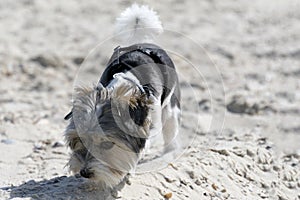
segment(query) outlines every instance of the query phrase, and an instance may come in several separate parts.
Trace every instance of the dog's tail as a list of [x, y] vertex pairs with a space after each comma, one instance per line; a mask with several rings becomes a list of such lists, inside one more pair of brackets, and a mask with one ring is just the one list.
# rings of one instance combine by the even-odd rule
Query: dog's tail
[[116, 30], [116, 35], [123, 45], [129, 45], [139, 43], [148, 42], [152, 42], [155, 37], [163, 32], [162, 24], [156, 12], [151, 9], [145, 5], [139, 6], [138, 4], [134, 4], [121, 13], [120, 17], [117, 18], [116, 23], [115, 32]]

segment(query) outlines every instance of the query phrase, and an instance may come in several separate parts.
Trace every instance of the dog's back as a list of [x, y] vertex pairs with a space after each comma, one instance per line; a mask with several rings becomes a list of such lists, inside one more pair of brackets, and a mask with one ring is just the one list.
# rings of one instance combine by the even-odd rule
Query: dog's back
[[152, 94], [159, 98], [162, 106], [165, 100], [170, 94], [173, 89], [174, 91], [171, 99], [172, 107], [177, 106], [180, 108], [180, 91], [178, 85], [178, 78], [176, 72], [175, 66], [171, 59], [165, 51], [158, 46], [153, 44], [147, 43], [142, 43], [133, 45], [123, 48], [117, 47], [114, 52], [109, 62], [107, 67], [101, 77], [100, 82], [105, 87], [113, 80], [114, 74], [121, 73], [131, 73], [141, 84], [148, 95]]

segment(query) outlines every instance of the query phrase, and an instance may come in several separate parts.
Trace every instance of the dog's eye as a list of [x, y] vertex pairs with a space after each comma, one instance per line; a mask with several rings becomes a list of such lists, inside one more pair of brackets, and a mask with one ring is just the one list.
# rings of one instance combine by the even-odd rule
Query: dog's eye
[[100, 148], [107, 150], [111, 149], [114, 145], [114, 143], [109, 141], [104, 141], [106, 142], [101, 142], [100, 144]]

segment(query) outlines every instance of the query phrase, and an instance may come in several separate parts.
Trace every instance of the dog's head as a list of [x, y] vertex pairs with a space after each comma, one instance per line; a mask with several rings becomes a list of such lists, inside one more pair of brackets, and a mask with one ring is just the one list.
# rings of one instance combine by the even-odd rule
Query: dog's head
[[119, 183], [129, 171], [134, 170], [139, 158], [140, 153], [144, 148], [146, 140], [149, 135], [150, 121], [150, 111], [152, 103], [151, 95], [147, 95], [143, 90], [142, 86], [138, 85], [135, 81], [129, 78], [124, 74], [117, 74], [108, 86], [104, 87], [100, 84], [94, 88], [77, 88], [74, 98], [74, 102], [71, 121], [66, 131], [65, 136], [68, 146], [72, 149], [72, 154], [69, 162], [70, 170], [75, 173], [79, 173], [84, 177], [103, 182], [107, 186], [111, 187]]

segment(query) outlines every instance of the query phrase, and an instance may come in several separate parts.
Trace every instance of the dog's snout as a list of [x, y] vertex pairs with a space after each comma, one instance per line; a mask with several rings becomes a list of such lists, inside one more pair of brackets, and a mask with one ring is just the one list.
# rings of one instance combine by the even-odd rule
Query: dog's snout
[[93, 172], [92, 172], [89, 170], [85, 168], [81, 170], [80, 171], [80, 175], [85, 178], [91, 178], [93, 176]]

